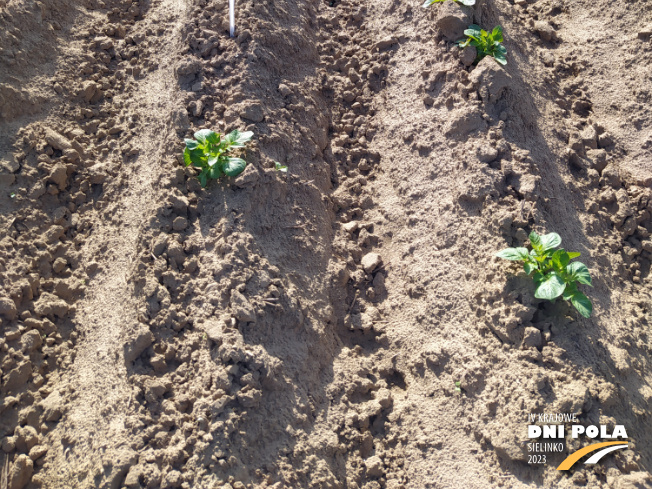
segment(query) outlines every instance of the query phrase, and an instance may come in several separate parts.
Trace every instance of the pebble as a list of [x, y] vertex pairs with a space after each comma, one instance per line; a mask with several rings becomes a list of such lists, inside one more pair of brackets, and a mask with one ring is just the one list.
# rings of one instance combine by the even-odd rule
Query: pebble
[[188, 219], [182, 216], [179, 216], [174, 219], [173, 224], [172, 226], [174, 231], [181, 231], [185, 230], [188, 225]]
[[377, 253], [372, 252], [365, 255], [361, 260], [361, 264], [366, 273], [370, 273], [374, 271], [377, 267], [381, 266], [383, 262], [381, 256]]
[[466, 66], [471, 66], [477, 57], [477, 51], [476, 47], [472, 46], [467, 46], [461, 51], [460, 58], [461, 62]]

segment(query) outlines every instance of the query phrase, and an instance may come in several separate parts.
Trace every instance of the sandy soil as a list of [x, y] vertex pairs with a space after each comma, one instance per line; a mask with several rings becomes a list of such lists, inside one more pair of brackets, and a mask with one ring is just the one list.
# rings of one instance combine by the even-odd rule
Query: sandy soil
[[[430, 7], [392, 0], [238, 2], [236, 38], [228, 38], [228, 2], [211, 0], [0, 0], [0, 393], [1, 489], [139, 488], [230, 489], [255, 488], [652, 488], [652, 354], [650, 265], [652, 258], [652, 4], [643, 0], [551, 0], [481, 1], [472, 9], [448, 2]], [[535, 300], [530, 278], [492, 254], [508, 246], [524, 246], [530, 231], [559, 233], [567, 249], [580, 251], [594, 278], [592, 319], [583, 319], [566, 303]], [[592, 440], [571, 440], [545, 464], [528, 464], [527, 418], [532, 413], [575, 413], [582, 424], [625, 425], [630, 448], [564, 473], [554, 469], [570, 453]], [[180, 160], [183, 138], [204, 128], [253, 130], [245, 173], [202, 187]], [[504, 27], [509, 63], [504, 69], [488, 58], [473, 66], [454, 43], [469, 23]], [[289, 166], [287, 175], [274, 170], [274, 160]]]

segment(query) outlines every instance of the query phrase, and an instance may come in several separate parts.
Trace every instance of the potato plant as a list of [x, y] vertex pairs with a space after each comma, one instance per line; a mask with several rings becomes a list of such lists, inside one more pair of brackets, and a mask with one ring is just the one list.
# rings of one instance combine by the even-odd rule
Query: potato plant
[[588, 268], [581, 262], [569, 262], [581, 254], [577, 252], [567, 252], [562, 249], [554, 250], [561, 245], [561, 238], [556, 232], [540, 236], [534, 230], [529, 236], [532, 250], [522, 247], [505, 249], [497, 253], [495, 256], [513, 261], [523, 261], [523, 267], [526, 273], [532, 276], [535, 286], [535, 297], [552, 301], [561, 296], [575, 307], [581, 315], [588, 318], [592, 312], [592, 303], [578, 288], [578, 284], [592, 285], [592, 280]]
[[218, 179], [224, 175], [234, 177], [243, 172], [246, 166], [246, 160], [228, 155], [233, 149], [241, 149], [253, 138], [253, 131], [244, 132], [233, 131], [222, 138], [220, 134], [208, 129], [202, 129], [194, 134], [195, 139], [185, 139], [185, 147], [183, 153], [184, 162], [186, 166], [193, 166], [201, 169], [198, 178], [202, 187], [206, 186], [208, 179]]
[[492, 56], [500, 65], [507, 65], [506, 54], [506, 48], [502, 45], [503, 39], [503, 32], [501, 26], [497, 26], [490, 32], [485, 31], [478, 25], [472, 24], [464, 33], [468, 38], [457, 42], [460, 48], [464, 48], [470, 45], [476, 47], [477, 52], [476, 63], [486, 56]]
[[[471, 6], [475, 5], [475, 0], [452, 0], [456, 3], [458, 3], [467, 6]], [[447, 0], [426, 0], [422, 7], [426, 8], [436, 3], [442, 3], [446, 1]]]

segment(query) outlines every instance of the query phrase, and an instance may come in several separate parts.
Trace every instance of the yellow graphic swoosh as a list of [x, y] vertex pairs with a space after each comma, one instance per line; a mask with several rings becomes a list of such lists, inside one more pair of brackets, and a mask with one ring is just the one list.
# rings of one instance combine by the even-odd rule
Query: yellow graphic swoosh
[[588, 454], [599, 449], [610, 446], [617, 445], [627, 445], [627, 442], [619, 441], [613, 442], [605, 442], [593, 444], [585, 447], [571, 454], [558, 466], [556, 470], [567, 470], [571, 468], [579, 459]]

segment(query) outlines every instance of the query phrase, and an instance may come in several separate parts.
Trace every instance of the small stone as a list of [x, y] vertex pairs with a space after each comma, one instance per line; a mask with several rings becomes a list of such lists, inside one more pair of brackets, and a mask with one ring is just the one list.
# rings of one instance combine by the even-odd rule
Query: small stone
[[76, 162], [80, 160], [80, 156], [78, 151], [74, 149], [70, 148], [63, 151], [63, 155], [70, 161], [72, 162]]
[[652, 36], [652, 24], [649, 24], [638, 32], [638, 37], [642, 39], [647, 38]]
[[26, 454], [20, 454], [15, 460], [9, 472], [9, 480], [8, 489], [22, 489], [30, 482], [34, 469], [33, 462]]
[[534, 25], [534, 29], [543, 41], [548, 42], [555, 39], [556, 35], [555, 31], [550, 24], [544, 21], [537, 21]]
[[375, 48], [379, 51], [387, 48], [398, 42], [397, 38], [394, 36], [387, 36], [382, 39], [376, 43]]
[[86, 102], [91, 102], [100, 89], [96, 82], [92, 81], [85, 81], [82, 85], [82, 89], [81, 94], [83, 98]]
[[364, 466], [365, 464], [367, 476], [374, 478], [378, 478], [382, 476], [384, 472], [383, 467], [383, 463], [379, 456], [372, 456], [364, 461]]
[[42, 340], [41, 336], [39, 332], [35, 330], [31, 330], [22, 335], [21, 340], [21, 345], [23, 350], [27, 353], [31, 353], [38, 349], [42, 344]]
[[286, 97], [290, 95], [292, 92], [292, 90], [285, 84], [280, 84], [278, 87], [278, 89], [282, 96]]
[[154, 337], [150, 330], [141, 324], [133, 340], [124, 346], [124, 357], [126, 363], [130, 363], [136, 360], [154, 341]]
[[167, 246], [167, 235], [165, 234], [161, 234], [154, 243], [152, 247], [152, 253], [156, 256], [160, 256], [165, 250]]
[[343, 98], [345, 102], [350, 103], [354, 101], [356, 97], [354, 93], [350, 91], [344, 91], [342, 94], [342, 98]]
[[66, 150], [71, 148], [71, 144], [69, 140], [64, 136], [53, 130], [49, 128], [45, 128], [45, 139], [47, 143], [55, 149], [60, 150]]
[[57, 389], [53, 391], [40, 403], [44, 410], [43, 415], [44, 420], [50, 422], [54, 422], [59, 420], [63, 414], [65, 401]]
[[487, 145], [479, 147], [477, 151], [477, 156], [480, 161], [484, 163], [489, 163], [495, 160], [498, 156], [498, 151], [497, 149]]
[[598, 146], [601, 148], [605, 148], [610, 146], [614, 144], [614, 141], [612, 136], [607, 132], [604, 133], [598, 136]]
[[358, 228], [358, 222], [356, 221], [351, 221], [342, 225], [343, 229], [348, 233], [351, 234], [357, 230]]
[[176, 470], [170, 470], [165, 476], [162, 482], [161, 487], [163, 489], [175, 489], [180, 487], [183, 482], [183, 478], [181, 472]]
[[477, 50], [475, 46], [467, 46], [460, 52], [460, 59], [464, 66], [471, 66], [474, 62], [477, 57]]
[[58, 185], [59, 189], [61, 190], [65, 189], [67, 180], [67, 169], [65, 165], [61, 163], [57, 163], [53, 168], [48, 178], [48, 180]]
[[14, 320], [17, 311], [15, 302], [11, 299], [7, 297], [0, 297], [0, 315], [4, 317], [9, 320]]
[[263, 109], [261, 105], [257, 103], [246, 104], [240, 111], [239, 114], [241, 118], [257, 123], [262, 122], [264, 118], [264, 114]]
[[383, 262], [381, 256], [377, 253], [372, 252], [365, 255], [361, 260], [361, 264], [366, 273], [372, 273], [377, 267], [381, 266]]
[[60, 257], [53, 262], [53, 269], [55, 273], [59, 273], [63, 271], [67, 264], [66, 258]]
[[188, 221], [186, 217], [180, 216], [179, 216], [174, 219], [173, 224], [172, 226], [174, 231], [181, 231], [185, 230], [188, 225]]
[[35, 445], [29, 452], [29, 456], [32, 461], [35, 461], [43, 456], [47, 453], [48, 449], [46, 446], [42, 445]]
[[233, 312], [234, 317], [239, 320], [245, 322], [255, 322], [255, 313], [254, 309], [250, 303], [245, 296], [236, 289], [233, 289], [231, 293], [231, 305]]
[[524, 336], [523, 341], [524, 345], [528, 347], [542, 347], [543, 343], [540, 331], [538, 329], [531, 327], [526, 327], [524, 332]]
[[9, 436], [2, 439], [1, 447], [4, 452], [7, 453], [11, 453], [14, 449], [15, 451], [15, 443], [16, 439], [15, 436]]

